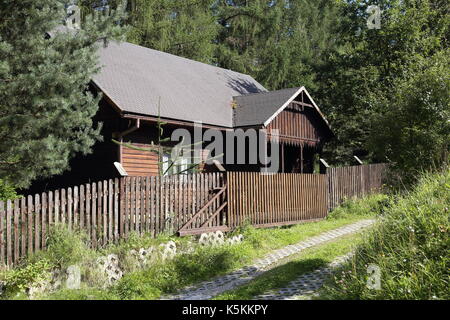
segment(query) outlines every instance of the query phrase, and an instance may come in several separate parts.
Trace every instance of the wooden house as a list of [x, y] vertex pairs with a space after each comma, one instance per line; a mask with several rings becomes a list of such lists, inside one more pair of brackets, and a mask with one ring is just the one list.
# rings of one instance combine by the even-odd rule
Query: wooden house
[[[121, 163], [128, 176], [159, 175], [158, 164], [161, 160], [158, 153], [135, 150], [113, 143], [112, 138], [141, 147], [147, 147], [153, 142], [157, 142], [158, 132], [156, 126], [158, 118], [167, 123], [164, 127], [164, 136], [169, 137], [174, 129], [183, 128], [192, 131], [196, 122], [201, 122], [203, 130], [215, 129], [225, 133], [239, 129], [267, 129], [268, 141], [273, 138], [273, 130], [277, 129], [279, 133], [277, 140], [280, 146], [280, 172], [312, 172], [314, 158], [333, 134], [327, 121], [312, 98], [304, 87], [292, 88], [274, 91], [269, 91], [250, 76], [128, 43], [117, 43], [111, 42], [107, 47], [98, 49], [102, 70], [92, 80], [91, 87], [94, 92], [100, 92], [102, 96], [98, 112], [94, 119], [95, 123], [102, 123], [102, 131], [103, 141], [97, 143], [93, 148], [93, 153], [87, 156], [79, 156], [71, 160], [71, 170], [58, 177], [36, 183], [32, 189], [51, 189], [119, 176], [115, 162]], [[254, 171], [259, 169], [259, 165], [222, 163], [225, 170]], [[208, 171], [220, 170], [215, 165], [201, 166]]]

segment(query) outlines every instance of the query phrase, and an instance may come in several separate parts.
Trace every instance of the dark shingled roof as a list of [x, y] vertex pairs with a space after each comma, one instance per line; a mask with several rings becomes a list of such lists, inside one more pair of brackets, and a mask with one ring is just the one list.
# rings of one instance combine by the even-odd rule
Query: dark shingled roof
[[200, 121], [206, 124], [227, 127], [232, 127], [233, 117], [233, 96], [267, 91], [263, 86], [250, 76], [173, 55], [124, 42], [120, 43], [110, 42], [106, 48], [100, 47], [99, 53], [102, 70], [93, 80], [97, 87], [119, 107], [122, 112], [158, 116], [158, 101], [161, 97], [161, 109], [160, 114], [161, 118], [177, 119], [187, 121]]
[[323, 121], [325, 126], [329, 129], [331, 134], [331, 128], [328, 122], [308, 92], [305, 87], [297, 87], [293, 88], [285, 89], [275, 91], [250, 94], [234, 97], [237, 105], [234, 111], [233, 122], [234, 127], [257, 126], [266, 126], [296, 98], [303, 93], [308, 102], [313, 106]]
[[296, 94], [301, 88], [298, 87], [292, 88], [268, 92], [238, 96], [234, 97], [238, 106], [234, 110], [234, 121], [233, 125], [237, 127], [259, 125], [263, 124], [275, 114], [289, 99], [294, 98]]
[[93, 81], [98, 88], [124, 113], [154, 116], [158, 116], [158, 101], [161, 100], [160, 111], [160, 117], [167, 119], [173, 119], [191, 122], [200, 122], [211, 125], [231, 128], [237, 127], [266, 125], [294, 99], [303, 91], [327, 124], [328, 123], [304, 87], [299, 87], [268, 92], [263, 86], [250, 76], [188, 59], [125, 42], [110, 42], [107, 47], [100, 47], [99, 54], [102, 68], [99, 74], [94, 76]]

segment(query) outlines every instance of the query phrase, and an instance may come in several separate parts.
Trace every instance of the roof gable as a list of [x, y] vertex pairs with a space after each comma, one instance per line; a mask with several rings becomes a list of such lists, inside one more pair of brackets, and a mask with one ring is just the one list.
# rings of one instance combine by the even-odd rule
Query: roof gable
[[234, 119], [233, 123], [235, 127], [252, 126], [258, 126], [260, 125], [265, 127], [294, 100], [301, 94], [304, 93], [320, 116], [327, 128], [331, 130], [330, 125], [308, 92], [305, 87], [296, 87], [294, 88], [284, 89], [280, 90], [246, 95], [240, 96], [236, 96], [235, 99], [238, 106], [234, 109]]

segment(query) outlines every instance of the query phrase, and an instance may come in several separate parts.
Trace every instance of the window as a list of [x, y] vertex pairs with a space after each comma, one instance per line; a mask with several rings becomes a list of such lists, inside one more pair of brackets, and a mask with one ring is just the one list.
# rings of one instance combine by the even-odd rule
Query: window
[[170, 155], [168, 154], [163, 154], [162, 159], [162, 174], [165, 175], [169, 175], [170, 173], [168, 171], [170, 163]]
[[[192, 170], [188, 170], [188, 169], [190, 165], [190, 157], [184, 156], [179, 157], [176, 159], [172, 160], [171, 155], [172, 154], [165, 153], [162, 157], [162, 171], [163, 175], [185, 174], [189, 174]], [[176, 163], [173, 162], [176, 161]]]

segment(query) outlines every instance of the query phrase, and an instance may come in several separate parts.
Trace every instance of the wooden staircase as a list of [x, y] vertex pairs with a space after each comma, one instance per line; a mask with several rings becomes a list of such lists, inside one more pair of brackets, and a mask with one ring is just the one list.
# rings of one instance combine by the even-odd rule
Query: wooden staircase
[[[228, 231], [229, 227], [224, 223], [226, 210], [228, 204], [226, 197], [227, 186], [226, 184], [222, 187], [214, 189], [214, 194], [201, 209], [197, 212], [179, 229], [178, 234], [181, 236], [198, 234], [217, 231]], [[216, 204], [220, 203], [217, 209], [213, 210], [218, 205]]]

